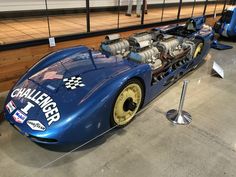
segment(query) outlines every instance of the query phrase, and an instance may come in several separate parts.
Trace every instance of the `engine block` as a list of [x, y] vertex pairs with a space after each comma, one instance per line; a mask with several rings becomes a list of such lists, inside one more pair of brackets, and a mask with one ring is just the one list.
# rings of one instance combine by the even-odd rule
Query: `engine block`
[[191, 41], [185, 38], [181, 37], [177, 37], [170, 35], [166, 35], [162, 38], [164, 39], [157, 44], [157, 48], [161, 51], [164, 56], [169, 55], [174, 59], [177, 56], [183, 53], [186, 49], [190, 48], [190, 52], [187, 55], [191, 56], [194, 50], [195, 46], [195, 44]]
[[128, 57], [131, 60], [142, 63], [146, 63], [150, 65], [153, 70], [158, 68], [162, 66], [162, 61], [160, 59], [160, 54], [159, 50], [155, 47], [148, 47], [139, 51], [132, 51]]
[[127, 52], [129, 51], [130, 46], [128, 40], [120, 38], [121, 37], [117, 34], [113, 34], [115, 35], [110, 35], [106, 36], [106, 40], [102, 43], [100, 47], [102, 51], [103, 51], [110, 54], [111, 55], [123, 55]]

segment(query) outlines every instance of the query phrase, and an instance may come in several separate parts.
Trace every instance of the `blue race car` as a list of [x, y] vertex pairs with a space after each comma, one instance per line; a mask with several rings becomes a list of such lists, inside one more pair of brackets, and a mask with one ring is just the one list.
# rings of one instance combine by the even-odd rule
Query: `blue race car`
[[174, 25], [157, 28], [146, 32], [135, 34], [127, 39], [121, 38], [118, 34], [108, 35], [102, 44], [99, 51], [92, 50], [84, 46], [79, 46], [58, 51], [47, 55], [24, 74], [10, 91], [5, 104], [4, 112], [6, 120], [22, 134], [26, 136], [31, 140], [39, 144], [56, 145], [67, 145], [75, 143], [83, 143], [104, 132], [114, 126], [122, 127], [130, 123], [138, 111], [161, 93], [182, 76], [190, 71], [194, 69], [202, 63], [210, 48], [214, 35], [212, 29], [208, 26], [204, 24], [204, 17], [191, 19], [184, 25]]
[[223, 13], [221, 18], [215, 23], [214, 28], [215, 32], [222, 36], [227, 37], [235, 37], [236, 35], [236, 7], [232, 7], [234, 6], [227, 8]]

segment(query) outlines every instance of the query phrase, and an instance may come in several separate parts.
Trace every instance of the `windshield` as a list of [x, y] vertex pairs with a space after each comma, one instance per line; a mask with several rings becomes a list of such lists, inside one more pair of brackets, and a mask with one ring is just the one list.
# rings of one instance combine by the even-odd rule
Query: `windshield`
[[61, 60], [61, 62], [66, 69], [67, 70], [68, 70], [73, 73], [75, 69], [76, 70], [77, 66], [80, 66], [80, 72], [81, 74], [84, 70], [85, 69], [87, 70], [89, 65], [89, 68], [93, 69], [94, 67], [92, 61], [90, 57], [90, 53], [88, 51], [84, 52], [80, 52], [65, 58], [66, 59]]
[[[47, 89], [54, 91], [59, 87], [66, 72], [66, 70], [62, 65], [60, 62], [58, 62], [51, 65], [38, 72], [30, 77], [29, 80], [30, 80], [42, 86]], [[53, 79], [53, 83], [52, 81]]]

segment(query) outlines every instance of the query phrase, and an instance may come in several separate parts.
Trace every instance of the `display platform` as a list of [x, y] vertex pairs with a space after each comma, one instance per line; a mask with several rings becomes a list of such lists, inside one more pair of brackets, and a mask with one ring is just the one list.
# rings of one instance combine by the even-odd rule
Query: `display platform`
[[[84, 145], [75, 147], [71, 152], [64, 152], [52, 151], [41, 147], [33, 143], [13, 129], [6, 121], [1, 122], [0, 127], [0, 155], [1, 159], [0, 163], [1, 175], [5, 177], [15, 176], [44, 177], [42, 176], [59, 177], [69, 176], [71, 177], [84, 176], [93, 177], [104, 176], [108, 177], [133, 176], [140, 177], [173, 176], [177, 177], [190, 176], [212, 176], [216, 177], [229, 176], [234, 176], [236, 172], [235, 165], [236, 160], [235, 151], [236, 132], [235, 128], [236, 124], [235, 118], [236, 82], [236, 66], [235, 49], [224, 51], [219, 51], [211, 49], [204, 64], [194, 71], [183, 78], [189, 80], [184, 107], [192, 116], [192, 121], [190, 125], [186, 126], [179, 126], [171, 124], [167, 119], [165, 115], [167, 111], [178, 107], [182, 84], [182, 79], [177, 82], [153, 101], [137, 115], [135, 120], [127, 126], [121, 129], [117, 129], [106, 132], [103, 136]], [[211, 75], [213, 61], [217, 62], [224, 70], [225, 78], [223, 79]], [[226, 42], [226, 44], [236, 47], [235, 43]], [[1, 99], [5, 98], [1, 95]]]

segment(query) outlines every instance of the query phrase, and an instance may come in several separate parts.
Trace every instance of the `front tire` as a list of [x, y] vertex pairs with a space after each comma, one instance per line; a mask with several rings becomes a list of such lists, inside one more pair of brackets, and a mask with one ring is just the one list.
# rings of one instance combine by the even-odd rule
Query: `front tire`
[[142, 83], [138, 80], [137, 79], [133, 79], [129, 81], [119, 90], [113, 108], [111, 122], [113, 126], [118, 126], [120, 127], [125, 126], [130, 123], [133, 119], [136, 113], [137, 113], [141, 106], [143, 101], [143, 87]]

